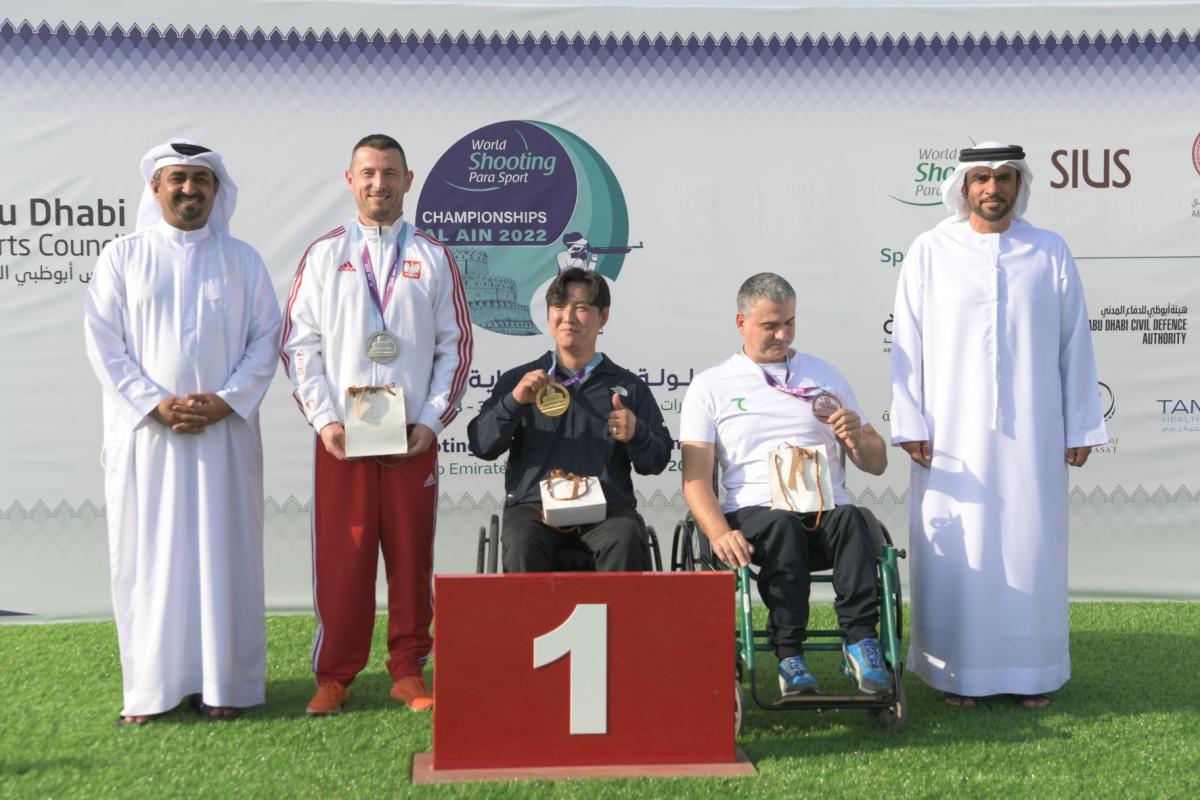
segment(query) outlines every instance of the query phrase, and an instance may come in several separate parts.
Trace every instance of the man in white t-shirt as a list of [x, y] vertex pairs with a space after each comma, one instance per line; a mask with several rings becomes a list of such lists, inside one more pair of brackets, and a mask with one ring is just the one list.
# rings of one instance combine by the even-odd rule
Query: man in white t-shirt
[[[876, 632], [878, 621], [875, 558], [867, 517], [856, 507], [848, 504], [838, 446], [859, 469], [878, 476], [886, 467], [886, 443], [865, 419], [851, 386], [833, 365], [790, 348], [795, 334], [795, 292], [788, 282], [774, 273], [761, 273], [748, 278], [739, 289], [736, 323], [744, 341], [742, 349], [694, 378], [682, 405], [681, 430], [684, 498], [717, 557], [731, 566], [758, 566], [758, 590], [769, 610], [768, 635], [778, 657], [781, 692], [786, 696], [817, 692], [818, 686], [802, 654], [809, 613], [810, 570], [832, 566], [836, 616], [846, 633], [843, 669], [863, 693], [883, 692], [889, 684]], [[772, 509], [767, 454], [786, 444], [805, 446], [825, 444], [836, 506], [819, 515]], [[714, 460], [718, 459], [725, 500], [719, 505], [713, 486]], [[817, 403], [830, 402], [829, 394], [837, 400], [828, 416]]]

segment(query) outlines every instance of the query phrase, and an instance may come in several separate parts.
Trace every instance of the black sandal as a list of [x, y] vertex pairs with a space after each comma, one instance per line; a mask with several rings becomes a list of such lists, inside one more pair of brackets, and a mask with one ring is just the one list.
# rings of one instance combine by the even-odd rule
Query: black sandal
[[232, 707], [227, 707], [234, 712], [230, 714], [217, 714], [218, 707], [209, 706], [203, 702], [200, 694], [193, 694], [188, 697], [188, 701], [190, 706], [196, 713], [210, 721], [218, 721], [225, 722], [234, 720], [241, 716], [243, 709]]

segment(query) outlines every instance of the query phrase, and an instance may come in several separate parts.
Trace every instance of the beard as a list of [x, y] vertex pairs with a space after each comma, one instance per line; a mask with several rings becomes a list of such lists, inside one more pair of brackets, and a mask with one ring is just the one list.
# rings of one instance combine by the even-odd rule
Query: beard
[[393, 198], [389, 198], [388, 201], [382, 204], [378, 203], [373, 204], [369, 201], [379, 199], [370, 196], [367, 203], [363, 205], [362, 210], [365, 216], [374, 221], [382, 223], [392, 219], [397, 218], [403, 213], [403, 198], [398, 202]]
[[[1006, 199], [997, 195], [991, 195], [980, 198], [977, 203], [972, 206], [972, 213], [989, 222], [997, 222], [1005, 218], [1011, 211], [1012, 206]], [[999, 201], [1000, 205], [996, 210], [992, 211], [985, 208], [984, 202]]]
[[[181, 193], [174, 196], [173, 207], [176, 213], [181, 220], [188, 223], [196, 222], [203, 217], [205, 213], [204, 196], [200, 194], [185, 194]], [[197, 201], [190, 204], [184, 205], [189, 201]]]

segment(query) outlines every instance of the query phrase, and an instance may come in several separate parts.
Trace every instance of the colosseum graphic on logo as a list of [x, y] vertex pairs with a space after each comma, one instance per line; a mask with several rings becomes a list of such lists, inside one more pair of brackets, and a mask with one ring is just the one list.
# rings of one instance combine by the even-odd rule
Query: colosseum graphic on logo
[[462, 271], [474, 324], [487, 330], [508, 335], [535, 335], [545, 326], [544, 292], [549, 282], [564, 269], [575, 266], [595, 270], [610, 280], [618, 279], [626, 256], [643, 245], [629, 243], [628, 213], [620, 186], [606, 162], [589, 144], [571, 132], [543, 122], [505, 121], [485, 126], [459, 139], [441, 156], [426, 179], [418, 202], [415, 223], [451, 247]]

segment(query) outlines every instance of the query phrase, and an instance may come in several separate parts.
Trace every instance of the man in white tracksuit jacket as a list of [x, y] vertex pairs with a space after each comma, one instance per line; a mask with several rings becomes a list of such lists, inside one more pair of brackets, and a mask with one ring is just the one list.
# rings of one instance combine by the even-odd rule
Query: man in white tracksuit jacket
[[[388, 584], [388, 668], [394, 682], [391, 695], [415, 710], [430, 709], [433, 701], [420, 673], [431, 648], [431, 578], [437, 492], [436, 435], [454, 419], [466, 382], [472, 354], [472, 330], [465, 290], [451, 250], [403, 220], [403, 198], [413, 182], [402, 147], [391, 137], [375, 134], [356, 144], [346, 179], [358, 207], [357, 217], [315, 240], [301, 259], [287, 304], [281, 346], [283, 366], [295, 388], [295, 398], [316, 434], [313, 510], [314, 603], [319, 624], [312, 659], [319, 689], [306, 710], [313, 715], [338, 713], [349, 694], [348, 687], [368, 660], [375, 609], [374, 589], [378, 552], [382, 549]], [[346, 460], [345, 447], [346, 394], [348, 387], [389, 387], [403, 400], [409, 430], [406, 455]]]

